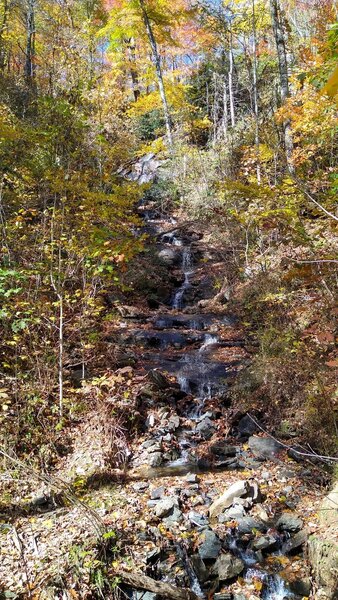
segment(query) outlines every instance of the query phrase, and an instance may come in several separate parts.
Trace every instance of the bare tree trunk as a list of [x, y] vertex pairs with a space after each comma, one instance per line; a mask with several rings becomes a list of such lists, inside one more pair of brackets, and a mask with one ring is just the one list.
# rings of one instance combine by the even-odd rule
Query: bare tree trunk
[[[273, 29], [277, 51], [279, 68], [280, 86], [280, 96], [281, 104], [283, 104], [290, 95], [289, 88], [288, 73], [288, 69], [286, 49], [285, 39], [281, 20], [279, 0], [270, 0], [270, 9]], [[294, 173], [293, 154], [293, 143], [291, 125], [289, 120], [285, 120], [283, 124], [285, 149], [288, 169], [290, 173]]]
[[233, 82], [233, 78], [234, 64], [233, 57], [232, 38], [232, 34], [230, 30], [229, 45], [229, 71], [228, 75], [229, 83], [229, 94], [230, 108], [231, 126], [234, 127], [235, 125], [235, 110], [234, 103]]
[[34, 87], [35, 69], [34, 61], [35, 57], [35, 0], [28, 0], [26, 18], [26, 48], [25, 71], [25, 76], [27, 87], [30, 88]]
[[222, 122], [223, 126], [223, 133], [225, 142], [227, 142], [228, 136], [228, 103], [227, 88], [227, 84], [226, 79], [224, 79], [223, 86], [223, 118]]
[[256, 25], [255, 4], [255, 0], [252, 0], [252, 22], [253, 44], [253, 95], [254, 105], [255, 127], [255, 137], [256, 159], [257, 163], [256, 167], [257, 177], [257, 182], [260, 186], [261, 180], [260, 148], [259, 127], [259, 117], [258, 100], [257, 77], [257, 48]]
[[171, 149], [173, 149], [172, 126], [172, 122], [168, 104], [165, 89], [162, 71], [160, 58], [156, 42], [146, 8], [144, 0], [139, 0], [143, 19], [152, 52], [152, 57], [155, 68], [161, 100], [162, 102], [165, 121], [169, 145]]

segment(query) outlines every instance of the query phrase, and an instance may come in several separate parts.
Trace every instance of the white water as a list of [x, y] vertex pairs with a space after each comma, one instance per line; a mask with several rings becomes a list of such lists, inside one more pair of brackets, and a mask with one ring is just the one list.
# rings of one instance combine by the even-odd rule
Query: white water
[[190, 286], [190, 277], [193, 273], [192, 268], [192, 256], [190, 247], [183, 248], [182, 261], [182, 269], [184, 276], [184, 282], [176, 292], [173, 299], [172, 306], [173, 308], [178, 310], [182, 308], [183, 304], [183, 298], [186, 291]]
[[216, 345], [218, 342], [218, 337], [215, 335], [210, 334], [206, 334], [205, 337], [203, 345], [200, 347], [199, 352], [199, 353], [203, 353], [209, 346]]

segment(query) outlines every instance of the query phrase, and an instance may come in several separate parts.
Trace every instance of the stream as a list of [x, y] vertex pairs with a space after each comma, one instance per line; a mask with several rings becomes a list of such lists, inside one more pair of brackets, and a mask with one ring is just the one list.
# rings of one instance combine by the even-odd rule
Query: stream
[[[265, 456], [249, 449], [253, 434], [257, 444], [261, 439], [256, 428], [245, 416], [211, 447], [213, 457], [205, 456], [205, 449], [221, 427], [223, 415], [228, 403], [229, 382], [250, 360], [243, 340], [238, 337], [234, 317], [224, 313], [204, 313], [195, 309], [201, 268], [200, 253], [196, 252], [196, 244], [187, 233], [174, 232], [164, 233], [168, 223], [144, 210], [148, 232], [156, 234], [159, 249], [176, 258], [173, 268], [181, 281], [169, 300], [167, 308], [163, 311], [155, 310], [142, 327], [131, 333], [139, 344], [145, 371], [175, 378], [174, 400], [157, 408], [149, 399], [146, 440], [134, 453], [131, 466], [149, 486], [158, 481], [163, 487], [170, 478], [187, 482], [193, 489], [187, 492], [178, 487], [153, 492], [148, 504], [171, 532], [174, 537], [179, 527], [186, 526], [197, 534], [202, 541], [197, 552], [189, 548], [183, 552], [181, 543], [177, 545], [177, 555], [192, 590], [201, 598], [206, 598], [211, 590], [216, 600], [259, 598], [266, 600], [298, 599], [310, 595], [307, 564], [302, 554], [302, 545], [295, 538], [303, 533], [302, 520], [286, 505], [290, 521], [278, 526], [279, 513], [271, 514], [265, 510], [263, 499], [258, 501], [244, 495], [235, 498], [219, 515], [216, 526], [204, 511], [215, 501], [214, 489], [201, 491], [199, 487], [199, 475], [213, 476], [216, 472], [219, 483], [223, 481], [222, 493], [229, 487], [228, 478], [243, 479], [242, 473], [249, 473], [250, 482], [271, 467]], [[178, 584], [178, 579], [168, 574], [159, 555], [150, 570], [155, 577]], [[188, 513], [184, 513], [183, 506], [194, 494], [205, 507], [202, 513], [198, 513], [198, 504]], [[271, 464], [275, 466], [277, 460], [271, 443]], [[169, 511], [161, 510], [161, 502], [170, 506]], [[299, 580], [293, 571], [293, 564], [300, 575]], [[148, 592], [146, 598], [152, 600], [156, 597]]]

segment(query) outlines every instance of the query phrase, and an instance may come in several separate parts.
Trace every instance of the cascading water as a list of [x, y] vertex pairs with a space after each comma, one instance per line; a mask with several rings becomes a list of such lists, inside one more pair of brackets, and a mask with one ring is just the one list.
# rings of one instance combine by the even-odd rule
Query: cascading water
[[192, 268], [192, 256], [190, 247], [186, 247], [183, 249], [182, 260], [182, 269], [184, 276], [184, 282], [176, 292], [173, 299], [172, 306], [174, 309], [178, 310], [182, 308], [184, 295], [186, 291], [190, 286], [190, 277], [193, 273]]

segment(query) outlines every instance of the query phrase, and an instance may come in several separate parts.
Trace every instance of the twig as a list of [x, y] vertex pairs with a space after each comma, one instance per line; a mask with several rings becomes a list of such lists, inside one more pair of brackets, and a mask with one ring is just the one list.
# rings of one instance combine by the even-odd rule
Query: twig
[[298, 186], [301, 191], [306, 195], [308, 199], [312, 202], [321, 210], [330, 217], [337, 221], [338, 221], [338, 217], [326, 209], [309, 193], [304, 185], [301, 180], [300, 181], [297, 177], [293, 176], [293, 179]]
[[260, 430], [280, 445], [288, 450], [292, 450], [297, 455], [306, 457], [319, 459], [325, 462], [338, 462], [338, 458], [336, 457], [327, 456], [323, 455], [319, 455], [313, 452], [312, 453], [302, 452], [296, 449], [292, 446], [289, 446], [279, 440], [263, 428], [253, 416], [249, 413], [247, 413], [249, 417]]

